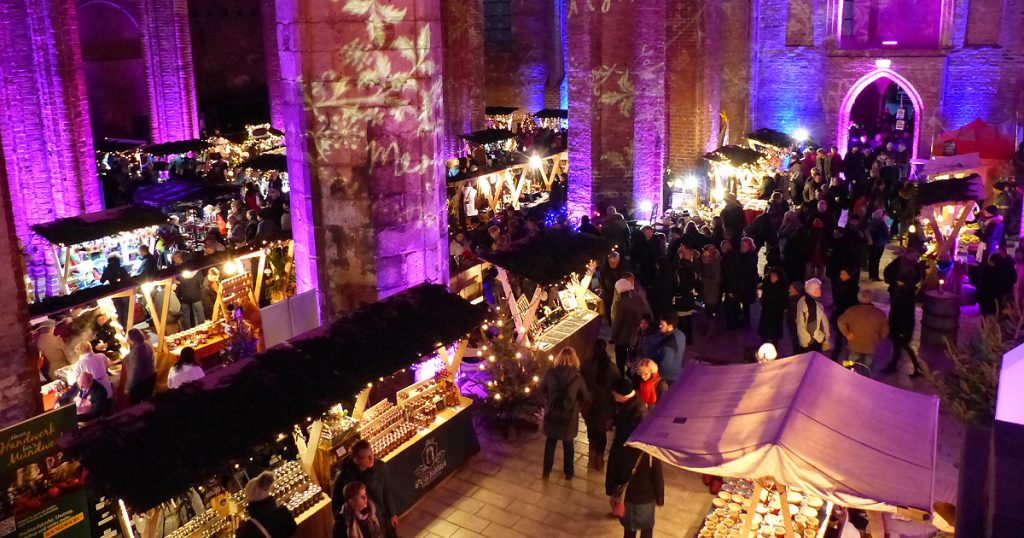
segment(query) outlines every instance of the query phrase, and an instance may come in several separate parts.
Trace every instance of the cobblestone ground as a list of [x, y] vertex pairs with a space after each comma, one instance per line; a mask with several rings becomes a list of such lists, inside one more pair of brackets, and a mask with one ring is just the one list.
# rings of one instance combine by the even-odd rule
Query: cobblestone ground
[[[494, 433], [480, 432], [482, 452], [432, 491], [402, 519], [402, 537], [453, 538], [486, 536], [491, 538], [540, 537], [622, 536], [621, 525], [610, 516], [603, 486], [604, 473], [587, 470], [587, 442], [582, 423], [576, 445], [576, 477], [571, 483], [559, 478], [558, 463], [550, 481], [540, 480], [544, 437], [537, 433], [521, 435], [518, 440], [510, 441]], [[666, 466], [666, 507], [658, 509], [655, 537], [689, 537], [695, 534], [712, 498], [697, 473]], [[945, 412], [940, 416], [938, 450], [934, 492], [935, 500], [955, 501], [963, 428]], [[719, 363], [739, 362], [746, 350], [755, 349], [759, 343], [754, 329], [739, 331], [718, 330], [713, 338], [702, 338], [699, 331], [696, 344], [689, 346], [686, 353], [689, 358]], [[932, 393], [931, 384], [924, 378], [909, 379], [910, 364], [905, 359], [898, 374], [877, 376], [879, 380], [904, 389]], [[892, 538], [928, 536], [930, 526], [896, 521], [890, 525]], [[977, 307], [965, 307], [961, 309], [960, 342], [977, 332]], [[948, 365], [943, 349], [921, 348], [921, 356], [932, 368], [941, 369]], [[876, 303], [887, 310], [887, 294], [883, 284], [862, 280], [861, 285], [875, 291]], [[890, 351], [884, 343], [876, 356], [875, 373], [887, 365]], [[779, 355], [786, 356], [789, 351], [784, 343]], [[891, 250], [883, 260], [883, 264], [892, 259]], [[759, 314], [755, 308], [753, 319]]]

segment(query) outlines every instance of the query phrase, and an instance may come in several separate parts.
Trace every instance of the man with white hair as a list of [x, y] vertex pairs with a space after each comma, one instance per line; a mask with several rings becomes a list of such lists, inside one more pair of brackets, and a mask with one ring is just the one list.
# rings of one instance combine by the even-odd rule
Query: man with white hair
[[889, 335], [889, 329], [887, 316], [883, 311], [873, 304], [873, 295], [871, 290], [863, 289], [858, 292], [858, 304], [849, 308], [837, 320], [838, 329], [847, 340], [849, 352], [849, 361], [860, 363], [864, 367], [857, 370], [861, 374], [870, 377], [872, 360], [878, 343]]
[[816, 278], [811, 278], [804, 283], [805, 294], [797, 303], [796, 316], [796, 324], [797, 334], [800, 346], [799, 353], [811, 351], [823, 352], [829, 349], [830, 325], [822, 304], [820, 300], [822, 282]]

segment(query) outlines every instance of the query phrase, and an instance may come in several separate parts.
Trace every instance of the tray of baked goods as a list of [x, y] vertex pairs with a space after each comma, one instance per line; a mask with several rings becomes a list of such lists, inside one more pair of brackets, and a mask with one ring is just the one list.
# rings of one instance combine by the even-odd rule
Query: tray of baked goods
[[[695, 538], [784, 538], [787, 534], [785, 518], [787, 512], [790, 518], [789, 527], [794, 538], [821, 538], [824, 534], [832, 508], [832, 503], [798, 488], [781, 486], [769, 480], [761, 480], [761, 489], [751, 480], [726, 477], [722, 489], [712, 501], [712, 505]], [[755, 491], [758, 498], [752, 502]]]

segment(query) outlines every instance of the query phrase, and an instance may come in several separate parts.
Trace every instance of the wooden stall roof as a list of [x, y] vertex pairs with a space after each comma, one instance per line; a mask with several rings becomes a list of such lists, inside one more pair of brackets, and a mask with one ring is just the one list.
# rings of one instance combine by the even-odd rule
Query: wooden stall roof
[[53, 244], [66, 245], [73, 245], [95, 240], [125, 232], [162, 224], [167, 222], [168, 216], [156, 208], [141, 206], [127, 206], [60, 219], [43, 224], [32, 225], [32, 231]]
[[348, 316], [291, 341], [235, 363], [196, 382], [156, 395], [152, 400], [74, 432], [61, 440], [61, 447], [90, 471], [90, 487], [113, 498], [123, 499], [134, 511], [146, 510], [247, 459], [258, 446], [275, 441], [282, 432], [291, 432], [294, 424], [306, 424], [306, 417], [317, 417], [340, 401], [352, 400], [368, 383], [406, 367], [422, 355], [433, 353], [440, 343], [457, 341], [487, 320], [487, 306], [472, 304], [439, 285], [423, 284], [359, 309]]
[[556, 284], [574, 272], [583, 273], [589, 261], [593, 260], [600, 261], [613, 249], [611, 242], [598, 236], [557, 230], [542, 230], [530, 239], [520, 243], [514, 243], [509, 250], [498, 251], [485, 254], [481, 257], [491, 263], [542, 285]]

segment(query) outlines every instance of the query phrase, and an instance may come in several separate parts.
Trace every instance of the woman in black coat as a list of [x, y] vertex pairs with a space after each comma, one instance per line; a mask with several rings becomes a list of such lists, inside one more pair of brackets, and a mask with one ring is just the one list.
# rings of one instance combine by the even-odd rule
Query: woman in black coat
[[728, 241], [721, 241], [722, 260], [721, 264], [722, 276], [722, 288], [724, 295], [724, 300], [722, 304], [723, 314], [727, 329], [735, 329], [739, 327], [742, 316], [742, 310], [740, 296], [743, 290], [742, 281], [744, 272], [742, 260], [739, 252], [732, 250], [732, 243]]
[[591, 395], [590, 403], [582, 409], [582, 414], [587, 430], [588, 442], [590, 449], [590, 468], [599, 471], [604, 469], [604, 456], [607, 445], [607, 431], [613, 417], [615, 403], [612, 394], [612, 385], [622, 376], [607, 352], [608, 342], [599, 338], [595, 341], [593, 357], [580, 368], [587, 389]]
[[686, 343], [690, 345], [695, 344], [692, 316], [697, 307], [696, 300], [698, 288], [698, 274], [700, 262], [700, 251], [691, 249], [684, 244], [679, 249], [675, 266], [675, 277], [674, 304], [679, 323], [678, 327], [686, 337]]
[[574, 349], [566, 346], [555, 359], [554, 365], [545, 375], [540, 386], [541, 393], [545, 396], [545, 408], [542, 430], [547, 439], [545, 447], [543, 467], [543, 478], [548, 478], [553, 467], [554, 451], [559, 440], [563, 445], [563, 468], [567, 481], [574, 477], [574, 440], [578, 433], [578, 427], [581, 409], [590, 398], [585, 382], [580, 372], [580, 361]]
[[801, 347], [796, 329], [796, 320], [797, 304], [804, 294], [803, 281], [791, 281], [787, 290], [787, 303], [785, 316], [787, 329], [789, 332], [792, 344], [792, 353], [796, 354]]
[[658, 258], [655, 265], [656, 269], [654, 280], [650, 288], [649, 302], [654, 317], [659, 317], [669, 312], [673, 311], [673, 301], [675, 290], [675, 281], [676, 277], [675, 262], [678, 257], [674, 253], [670, 256], [665, 256]]
[[768, 269], [767, 274], [762, 282], [760, 299], [761, 311], [758, 328], [758, 334], [764, 342], [769, 342], [777, 346], [783, 335], [783, 326], [785, 318], [785, 313], [788, 303], [786, 279], [781, 269], [773, 267]]
[[740, 242], [738, 257], [738, 279], [736, 283], [736, 293], [742, 312], [740, 321], [743, 327], [749, 327], [750, 321], [750, 306], [757, 301], [757, 289], [760, 278], [758, 271], [758, 254], [754, 239], [745, 236]]

